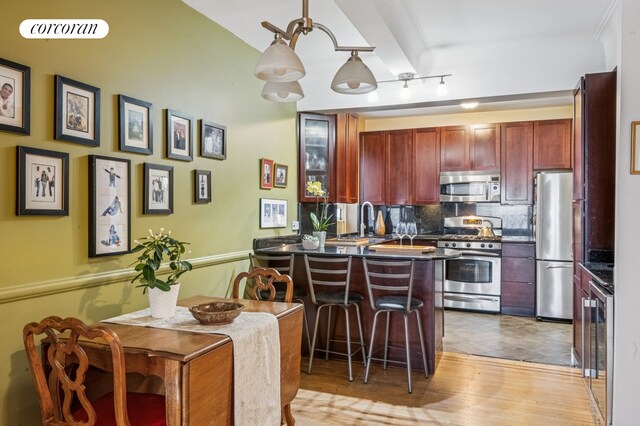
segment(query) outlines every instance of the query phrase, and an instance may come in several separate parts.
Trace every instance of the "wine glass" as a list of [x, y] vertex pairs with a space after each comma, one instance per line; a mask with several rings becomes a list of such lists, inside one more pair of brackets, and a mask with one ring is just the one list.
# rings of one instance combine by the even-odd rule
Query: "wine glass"
[[400, 246], [402, 246], [402, 241], [405, 236], [406, 236], [407, 232], [407, 227], [406, 223], [401, 221], [397, 225], [396, 229], [396, 233], [400, 239]]
[[408, 222], [406, 226], [407, 230], [406, 231], [407, 236], [410, 238], [411, 242], [411, 247], [413, 247], [413, 238], [418, 235], [417, 234], [417, 227], [415, 222]]

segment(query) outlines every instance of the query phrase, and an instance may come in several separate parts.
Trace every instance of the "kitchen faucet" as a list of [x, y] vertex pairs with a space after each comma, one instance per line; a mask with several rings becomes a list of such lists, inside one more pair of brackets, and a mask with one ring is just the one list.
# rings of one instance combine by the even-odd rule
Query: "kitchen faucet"
[[[374, 217], [373, 206], [370, 201], [364, 201], [361, 206], [360, 217], [361, 223], [360, 228], [360, 237], [364, 237], [365, 232], [368, 228], [368, 223], [369, 222], [373, 221]], [[367, 204], [369, 207], [369, 217], [367, 224], [367, 225], [365, 225], [364, 218], [364, 209]]]

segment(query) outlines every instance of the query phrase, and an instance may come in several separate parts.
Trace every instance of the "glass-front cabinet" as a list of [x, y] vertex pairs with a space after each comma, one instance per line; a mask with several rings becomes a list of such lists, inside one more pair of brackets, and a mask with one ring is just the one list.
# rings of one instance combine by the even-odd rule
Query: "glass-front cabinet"
[[299, 198], [300, 202], [316, 202], [316, 197], [306, 191], [307, 182], [321, 181], [323, 189], [329, 191], [329, 202], [335, 202], [334, 161], [335, 139], [335, 116], [301, 113], [299, 117]]

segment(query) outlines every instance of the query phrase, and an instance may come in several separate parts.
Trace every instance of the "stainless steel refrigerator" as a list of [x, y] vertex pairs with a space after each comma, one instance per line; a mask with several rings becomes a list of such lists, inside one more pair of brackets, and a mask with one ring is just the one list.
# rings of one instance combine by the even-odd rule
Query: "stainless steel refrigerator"
[[559, 319], [572, 319], [573, 284], [572, 273], [573, 264], [572, 245], [572, 186], [573, 182], [572, 173], [568, 172], [542, 172], [536, 176], [535, 219], [536, 259], [537, 282], [536, 287], [536, 316], [540, 318]]

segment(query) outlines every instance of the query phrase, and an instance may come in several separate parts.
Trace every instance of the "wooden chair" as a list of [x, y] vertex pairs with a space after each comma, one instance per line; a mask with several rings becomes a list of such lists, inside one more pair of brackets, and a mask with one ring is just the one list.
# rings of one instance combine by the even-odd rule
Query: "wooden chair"
[[[290, 276], [285, 274], [280, 274], [276, 269], [257, 267], [248, 272], [242, 272], [236, 276], [235, 281], [234, 279], [232, 298], [239, 298], [239, 288], [242, 280], [253, 280], [255, 284], [250, 291], [250, 297], [255, 300], [276, 301], [277, 290], [274, 283], [284, 283], [286, 286], [284, 296], [281, 301], [288, 303], [292, 303], [293, 297], [293, 283]], [[268, 294], [266, 299], [263, 297]]]
[[[27, 356], [34, 378], [39, 399], [43, 425], [115, 425], [119, 426], [138, 425], [150, 425], [156, 426], [166, 425], [165, 397], [161, 395], [127, 392], [126, 387], [124, 350], [118, 336], [111, 330], [103, 326], [89, 326], [75, 318], [64, 318], [49, 316], [38, 323], [34, 322], [25, 325], [23, 329], [23, 339]], [[113, 378], [113, 390], [91, 401], [87, 394], [92, 390], [85, 384], [90, 365], [97, 365], [112, 372]], [[98, 360], [91, 360], [79, 343], [79, 337], [90, 341], [83, 344], [106, 343], [105, 351], [109, 351], [111, 355]], [[47, 336], [48, 340], [40, 356], [37, 349], [35, 337], [43, 334]]]
[[[387, 362], [396, 362], [406, 364], [408, 380], [408, 393], [412, 393], [411, 356], [409, 330], [409, 316], [414, 312], [416, 317], [425, 378], [429, 376], [426, 358], [426, 352], [420, 312], [424, 305], [423, 301], [412, 296], [415, 260], [402, 261], [374, 260], [363, 257], [363, 264], [371, 309], [375, 313], [371, 330], [371, 335], [364, 381], [367, 384], [372, 360], [383, 361], [383, 368], [387, 369]], [[388, 360], [390, 317], [391, 313], [400, 313], [403, 317], [406, 358], [406, 363]], [[384, 351], [383, 359], [373, 357], [376, 328], [378, 317], [382, 313], [386, 313], [386, 321]]]

